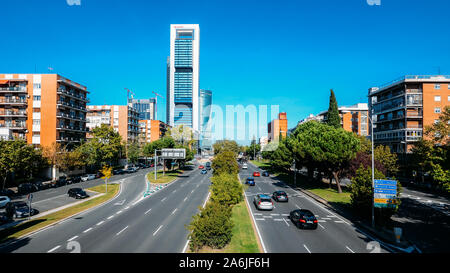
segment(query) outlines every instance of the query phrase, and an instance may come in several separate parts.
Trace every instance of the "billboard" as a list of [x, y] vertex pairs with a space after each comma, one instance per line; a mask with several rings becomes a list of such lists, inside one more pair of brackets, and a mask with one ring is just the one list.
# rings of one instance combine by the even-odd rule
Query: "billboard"
[[162, 149], [161, 151], [161, 155], [160, 157], [164, 159], [185, 159], [186, 155], [186, 149], [182, 148], [183, 149]]

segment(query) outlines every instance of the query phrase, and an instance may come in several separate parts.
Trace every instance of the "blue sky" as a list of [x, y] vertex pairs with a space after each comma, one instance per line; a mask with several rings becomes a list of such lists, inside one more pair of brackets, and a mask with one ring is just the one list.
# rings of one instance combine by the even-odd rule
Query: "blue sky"
[[[310, 113], [316, 114], [328, 107], [329, 89], [334, 88], [339, 105], [349, 105], [367, 101], [367, 91], [369, 87], [387, 82], [406, 74], [437, 74], [439, 67], [442, 74], [450, 74], [450, 14], [450, 0], [382, 0], [379, 6], [368, 5], [366, 0], [287, 0], [271, 1], [255, 0], [155, 1], [81, 0], [81, 6], [69, 6], [65, 0], [36, 1], [36, 0], [1, 1], [2, 15], [0, 19], [2, 30], [0, 73], [43, 73], [48, 73], [47, 66], [53, 67], [55, 72], [87, 86], [90, 91], [91, 104], [126, 104], [126, 87], [133, 90], [137, 97], [144, 98], [153, 97], [152, 90], [166, 95], [166, 59], [169, 54], [169, 24], [174, 23], [198, 23], [201, 29], [200, 62], [200, 88], [213, 90], [213, 103], [220, 105], [280, 105], [280, 110], [287, 112], [290, 128]], [[165, 100], [159, 100], [158, 118], [165, 120]]]

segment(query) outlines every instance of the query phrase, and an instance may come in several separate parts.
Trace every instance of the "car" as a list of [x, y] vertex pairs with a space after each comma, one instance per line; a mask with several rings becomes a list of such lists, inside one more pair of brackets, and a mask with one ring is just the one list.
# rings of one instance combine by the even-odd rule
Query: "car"
[[288, 202], [288, 197], [286, 193], [287, 192], [281, 191], [276, 191], [272, 194], [272, 198], [278, 202]]
[[245, 182], [245, 184], [249, 184], [249, 186], [255, 186], [255, 181], [253, 177], [248, 177]]
[[260, 173], [258, 172], [254, 172], [253, 175], [255, 177], [260, 177]]
[[81, 177], [81, 181], [85, 182], [86, 181], [95, 179], [96, 175], [94, 174], [86, 174], [82, 176]]
[[53, 187], [57, 187], [64, 186], [68, 184], [68, 178], [65, 176], [60, 176], [57, 180], [52, 183]]
[[262, 176], [268, 177], [269, 176], [269, 172], [268, 171], [264, 171], [262, 174]]
[[201, 174], [207, 174], [207, 170], [203, 169], [201, 172]]
[[242, 165], [242, 169], [247, 169], [248, 167], [249, 166], [245, 163]]
[[39, 211], [35, 209], [31, 208], [31, 210], [30, 212], [30, 208], [26, 202], [22, 201], [17, 201], [15, 202], [11, 202], [6, 205], [6, 210], [9, 211], [14, 211], [14, 216], [17, 218], [21, 218], [28, 217], [30, 213], [31, 212], [31, 216], [32, 216], [39, 213]]
[[0, 190], [0, 196], [6, 196], [10, 198], [14, 196], [15, 194], [15, 192], [13, 190], [5, 188], [5, 189]]
[[206, 166], [206, 170], [211, 170], [211, 166]]
[[204, 169], [204, 167], [205, 166], [201, 165], [197, 168], [202, 169]]
[[0, 208], [2, 208], [6, 206], [10, 201], [11, 203], [11, 199], [7, 196], [0, 196]]
[[126, 173], [133, 173], [137, 172], [137, 169], [133, 167], [129, 167], [123, 171]]
[[299, 228], [304, 228], [317, 229], [318, 221], [312, 212], [306, 209], [299, 209], [291, 211], [289, 217], [294, 224]]
[[273, 210], [273, 202], [270, 196], [262, 194], [259, 194], [254, 197], [254, 201], [253, 201], [255, 205], [258, 210]]
[[211, 167], [211, 161], [210, 163], [209, 161], [205, 163], [206, 168], [207, 167]]
[[70, 197], [74, 197], [76, 199], [81, 199], [88, 198], [89, 196], [83, 189], [79, 188], [72, 188], [68, 190], [68, 196]]
[[43, 181], [37, 181], [33, 183], [35, 184], [34, 185], [39, 189], [37, 190], [44, 190], [50, 187], [49, 186], [48, 184], [44, 184]]
[[122, 169], [115, 169], [117, 170], [113, 170], [113, 175], [117, 175], [125, 173], [124, 172], [124, 170]]
[[75, 176], [71, 178], [72, 182], [73, 183], [77, 183], [81, 182], [81, 176]]
[[38, 187], [35, 185], [31, 183], [23, 183], [18, 186], [18, 193], [21, 194], [27, 194], [38, 191]]

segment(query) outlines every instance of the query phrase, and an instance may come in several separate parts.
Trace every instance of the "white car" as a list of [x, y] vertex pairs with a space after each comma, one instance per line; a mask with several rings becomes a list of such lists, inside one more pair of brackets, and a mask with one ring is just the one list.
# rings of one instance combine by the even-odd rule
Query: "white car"
[[6, 206], [6, 204], [10, 202], [11, 201], [9, 197], [5, 196], [0, 196], [0, 208], [2, 208]]
[[95, 179], [96, 175], [95, 177], [95, 174], [87, 174], [82, 176], [81, 175], [81, 180], [85, 182], [86, 181]]
[[245, 162], [242, 166], [242, 169], [247, 169], [248, 167], [246, 163]]
[[273, 202], [270, 196], [262, 194], [259, 194], [254, 197], [254, 203], [258, 210], [273, 210]]

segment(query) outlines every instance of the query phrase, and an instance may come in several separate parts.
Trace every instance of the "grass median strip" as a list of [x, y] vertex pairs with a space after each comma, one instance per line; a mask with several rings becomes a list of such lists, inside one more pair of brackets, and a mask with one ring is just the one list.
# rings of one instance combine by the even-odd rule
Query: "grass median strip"
[[175, 180], [179, 175], [183, 173], [183, 171], [178, 169], [176, 170], [166, 171], [164, 177], [163, 175], [163, 171], [157, 171], [157, 178], [155, 181], [154, 176], [154, 171], [152, 171], [147, 174], [147, 178], [150, 183], [158, 184], [162, 184], [169, 183]]
[[[62, 210], [58, 211], [54, 213], [30, 220], [13, 227], [0, 231], [0, 243], [10, 239], [18, 238], [27, 234], [45, 227], [91, 208], [101, 204], [115, 197], [119, 190], [120, 185], [116, 184], [109, 184], [108, 187], [108, 192], [103, 195]], [[87, 189], [88, 190], [93, 191], [101, 193], [105, 193], [105, 185], [101, 185]]]

